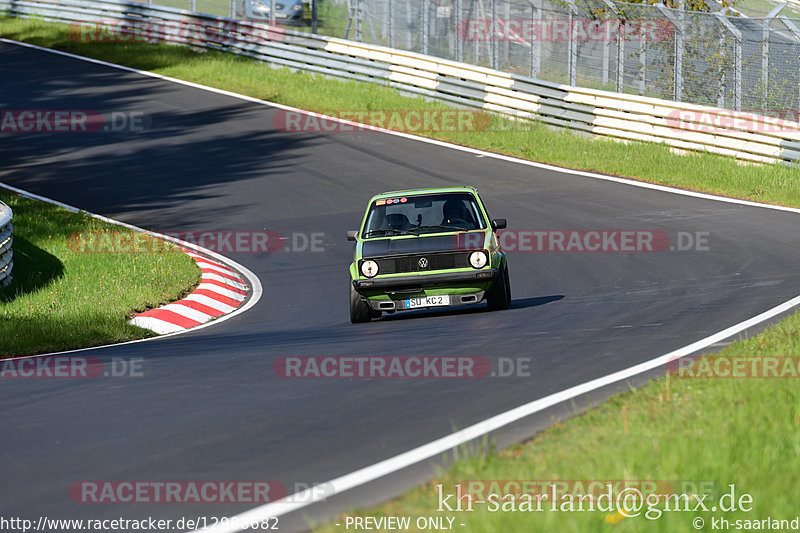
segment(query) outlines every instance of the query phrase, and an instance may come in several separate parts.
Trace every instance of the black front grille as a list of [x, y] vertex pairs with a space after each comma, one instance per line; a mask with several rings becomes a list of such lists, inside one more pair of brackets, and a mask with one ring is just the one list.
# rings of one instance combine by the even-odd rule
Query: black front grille
[[[471, 252], [447, 252], [445, 253], [418, 254], [379, 258], [372, 258], [378, 263], [379, 269], [379, 274], [383, 274], [406, 273], [463, 268], [469, 267], [469, 256]], [[423, 258], [427, 260], [427, 266], [421, 268], [420, 261]]]

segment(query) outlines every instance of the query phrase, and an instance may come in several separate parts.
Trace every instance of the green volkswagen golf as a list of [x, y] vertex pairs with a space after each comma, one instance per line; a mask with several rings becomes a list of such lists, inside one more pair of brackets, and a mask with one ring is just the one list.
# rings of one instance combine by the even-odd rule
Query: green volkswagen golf
[[506, 219], [491, 219], [476, 189], [469, 187], [443, 188], [397, 191], [376, 195], [369, 202], [360, 230], [347, 231], [347, 239], [356, 242], [353, 262], [350, 266], [350, 316], [353, 323], [366, 322], [387, 313], [416, 309], [476, 304], [485, 300], [491, 310], [507, 309], [510, 304], [511, 296], [506, 256], [499, 244], [496, 231], [506, 227]]

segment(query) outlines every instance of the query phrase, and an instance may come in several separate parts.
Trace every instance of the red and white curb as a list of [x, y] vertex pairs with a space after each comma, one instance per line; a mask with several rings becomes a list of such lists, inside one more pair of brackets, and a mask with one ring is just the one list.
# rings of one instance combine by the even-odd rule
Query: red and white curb
[[198, 326], [210, 320], [234, 311], [243, 303], [247, 296], [248, 286], [238, 273], [221, 264], [189, 250], [183, 250], [196, 261], [201, 270], [201, 281], [196, 289], [182, 300], [139, 314], [130, 321], [131, 324], [162, 334], [174, 333]]

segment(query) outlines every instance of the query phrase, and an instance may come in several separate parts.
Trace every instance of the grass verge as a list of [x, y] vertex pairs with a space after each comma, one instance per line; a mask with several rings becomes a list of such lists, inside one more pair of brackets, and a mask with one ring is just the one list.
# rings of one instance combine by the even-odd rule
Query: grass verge
[[[770, 518], [791, 520], [798, 516], [795, 486], [800, 482], [800, 392], [797, 383], [799, 357], [795, 357], [791, 371], [778, 364], [779, 374], [786, 378], [712, 378], [698, 359], [686, 373], [660, 378], [633, 392], [618, 394], [586, 413], [557, 423], [529, 441], [492, 454], [460, 461], [434, 481], [380, 507], [343, 514], [336, 522], [343, 526], [328, 525], [317, 530], [323, 532], [345, 531], [347, 517], [412, 517], [411, 531], [423, 531], [412, 523], [420, 517], [454, 517], [454, 530], [467, 532], [685, 532], [717, 529], [734, 530], [736, 520], [742, 520], [739, 529], [765, 529], [762, 521], [757, 528], [752, 521]], [[736, 342], [708, 360], [722, 375], [726, 368], [733, 372], [734, 361], [800, 355], [800, 317], [795, 315], [751, 339]], [[681, 511], [664, 512], [666, 502], [655, 502], [648, 518], [646, 500], [641, 515], [625, 517], [614, 508], [601, 507], [598, 500], [593, 512], [585, 499], [582, 512], [563, 507], [567, 493], [575, 496], [574, 509], [578, 509], [578, 496], [583, 492], [598, 496], [607, 491], [605, 484], [613, 483], [612, 495], [620, 495], [626, 486], [640, 490], [645, 496], [652, 493], [709, 495], [703, 502], [709, 510], [694, 509], [698, 502], [690, 496], [688, 507], [681, 501], [679, 505], [669, 505]], [[473, 511], [440, 511], [438, 484], [445, 495], [456, 494], [456, 484], [464, 491], [488, 502], [492, 493], [500, 504], [515, 501], [515, 510], [499, 505], [473, 503]], [[744, 493], [753, 498], [750, 511], [711, 511], [733, 483], [737, 504]], [[527, 492], [533, 498], [543, 493], [542, 488], [556, 482], [556, 511], [551, 506], [553, 489], [545, 488], [540, 510], [534, 505], [530, 512], [521, 505]], [[721, 518], [727, 519], [730, 526], [721, 528]], [[695, 529], [696, 517], [705, 524]], [[455, 509], [455, 496], [447, 502]], [[787, 532], [791, 527], [772, 527]]]
[[[120, 342], [150, 336], [150, 332], [129, 324], [128, 319], [131, 311], [142, 311], [176, 299], [196, 285], [200, 278], [200, 270], [189, 256], [175, 250], [156, 253], [110, 253], [105, 249], [86, 247], [86, 240], [105, 233], [113, 235], [134, 235], [132, 231], [46, 203], [25, 198], [0, 189], [0, 200], [10, 206], [14, 213], [14, 262], [12, 283], [0, 291], [0, 357], [27, 355]], [[84, 235], [84, 247], [79, 239], [77, 235]], [[94, 253], [85, 250], [101, 250]]]
[[[388, 504], [359, 513], [363, 516], [455, 516], [454, 528], [466, 531], [697, 531], [695, 518], [702, 518], [708, 531], [715, 519], [793, 519], [797, 514], [795, 491], [800, 471], [800, 392], [794, 379], [673, 379], [657, 379], [641, 389], [618, 395], [584, 414], [555, 425], [532, 440], [495, 454], [461, 461], [436, 481]], [[708, 154], [673, 155], [666, 146], [640, 143], [623, 144], [603, 139], [589, 139], [535, 125], [521, 130], [517, 124], [493, 120], [493, 128], [481, 131], [440, 131], [418, 132], [435, 138], [571, 168], [598, 171], [672, 186], [783, 205], [800, 206], [799, 169], [780, 166], [741, 166], [731, 159]], [[0, 29], [3, 36], [110, 61], [318, 112], [431, 109], [448, 109], [443, 104], [405, 97], [387, 87], [331, 80], [308, 74], [276, 70], [250, 60], [216, 53], [197, 53], [185, 48], [164, 45], [79, 43], [70, 40], [64, 26], [28, 20], [2, 19]], [[670, 486], [678, 492], [709, 488], [708, 509], [734, 484], [738, 497], [747, 492], [754, 500], [750, 512], [690, 511], [665, 513], [653, 521], [642, 516], [625, 518], [619, 512], [519, 511], [490, 512], [485, 504], [468, 513], [440, 512], [435, 486], [443, 483], [446, 491], [462, 480], [660, 480], [679, 483]], [[737, 342], [723, 352], [727, 357], [792, 355], [800, 353], [800, 317], [794, 315], [753, 339]], [[322, 531], [339, 531], [344, 528], [329, 526]], [[501, 485], [498, 493], [515, 492]]]

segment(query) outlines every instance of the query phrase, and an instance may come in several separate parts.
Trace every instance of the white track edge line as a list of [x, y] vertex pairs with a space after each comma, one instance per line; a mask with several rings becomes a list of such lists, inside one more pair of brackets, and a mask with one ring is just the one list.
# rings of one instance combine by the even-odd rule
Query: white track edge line
[[[390, 458], [321, 484], [330, 487], [334, 496], [430, 458], [440, 455], [457, 446], [553, 406], [656, 368], [676, 359], [686, 356], [787, 311], [800, 304], [800, 295], [762, 313], [705, 338], [650, 360], [527, 403], [484, 420], [466, 428]], [[241, 531], [235, 524], [247, 524], [264, 521], [272, 517], [278, 517], [303, 508], [319, 501], [324, 501], [326, 495], [321, 495], [313, 487], [272, 503], [268, 503], [236, 515], [226, 524], [221, 523], [197, 531], [209, 533], [231, 533]]]
[[45, 357], [55, 355], [72, 354], [79, 352], [102, 349], [129, 344], [152, 341], [197, 330], [220, 323], [246, 311], [255, 305], [260, 299], [263, 293], [263, 288], [259, 278], [247, 268], [235, 261], [212, 251], [191, 243], [173, 237], [148, 230], [81, 209], [40, 195], [23, 190], [0, 181], [0, 187], [24, 197], [52, 204], [76, 213], [83, 213], [96, 219], [176, 243], [193, 250], [207, 254], [220, 262], [231, 266], [246, 278], [252, 290], [248, 301], [231, 312], [197, 326], [172, 333], [162, 334], [158, 336], [99, 346], [10, 358], [8, 359], [19, 359]]
[[[682, 348], [629, 368], [585, 383], [507, 411], [448, 436], [331, 481], [336, 493], [358, 486], [448, 450], [455, 446], [561, 402], [604, 386], [655, 368], [664, 362], [694, 352], [784, 312], [800, 304], [800, 295], [752, 318]], [[558, 172], [698, 198], [800, 214], [800, 209], [756, 202], [675, 188], [624, 178], [564, 168], [503, 155], [400, 132], [394, 131], [318, 114], [236, 93], [129, 67], [7, 39], [0, 39], [2, 43], [14, 44], [131, 72], [281, 109], [319, 116], [345, 124], [360, 126], [397, 136], [478, 155]], [[312, 490], [308, 489], [290, 496], [302, 502], [296, 503], [275, 502], [264, 505], [234, 516], [239, 518], [279, 516], [306, 506], [316, 501], [302, 501], [304, 497], [313, 497]], [[242, 530], [219, 525], [202, 530], [217, 533]]]

